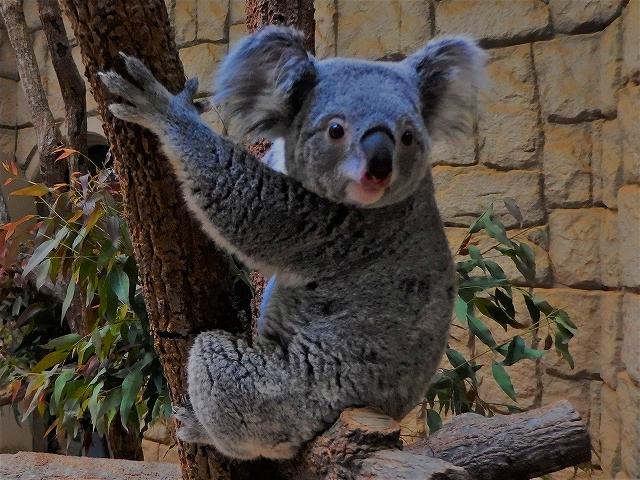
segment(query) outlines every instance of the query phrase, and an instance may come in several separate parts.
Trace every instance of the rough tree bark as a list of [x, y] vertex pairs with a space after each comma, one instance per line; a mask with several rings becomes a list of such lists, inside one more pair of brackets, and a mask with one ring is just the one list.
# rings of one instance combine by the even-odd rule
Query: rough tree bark
[[[87, 154], [87, 130], [86, 91], [85, 84], [73, 59], [59, 5], [57, 0], [38, 0], [39, 15], [47, 41], [53, 64], [61, 91], [65, 108], [65, 122], [67, 130], [67, 145], [85, 155]], [[77, 159], [69, 164], [71, 171], [77, 171]]]
[[[169, 163], [161, 154], [154, 136], [141, 128], [118, 121], [108, 113], [107, 107], [111, 100], [97, 77], [99, 71], [113, 69], [123, 74], [123, 64], [117, 52], [122, 51], [140, 58], [172, 92], [182, 89], [185, 79], [163, 0], [63, 0], [79, 44], [91, 89], [104, 122], [103, 126], [115, 157], [117, 170], [123, 190], [126, 217], [131, 231], [153, 337], [170, 389], [172, 401], [177, 405], [187, 402], [185, 367], [189, 346], [195, 335], [206, 329], [219, 328], [234, 332], [247, 331], [249, 322], [239, 319], [232, 296], [234, 284], [227, 257], [219, 252], [188, 213]], [[259, 478], [261, 462], [249, 464], [231, 462], [221, 457], [211, 448], [178, 442], [184, 480]]]
[[516, 480], [533, 478], [590, 460], [590, 442], [587, 428], [574, 408], [565, 400], [553, 405], [519, 414], [487, 418], [476, 414], [465, 414], [457, 416], [435, 433], [418, 441], [403, 449], [400, 448], [400, 426], [390, 418], [369, 409], [346, 409], [333, 426], [308, 444], [295, 462], [289, 462], [282, 465], [290, 478], [358, 480], [417, 479], [425, 480], [432, 479]]
[[1, 0], [0, 5], [0, 11], [2, 15], [11, 45], [15, 52], [18, 71], [21, 85], [31, 112], [32, 120], [37, 138], [38, 150], [40, 158], [40, 169], [42, 180], [49, 185], [65, 181], [66, 164], [60, 162], [56, 163], [54, 150], [62, 141], [62, 136], [56, 124], [48, 103], [45, 91], [43, 87], [37, 62], [32, 46], [24, 15], [22, 0]]

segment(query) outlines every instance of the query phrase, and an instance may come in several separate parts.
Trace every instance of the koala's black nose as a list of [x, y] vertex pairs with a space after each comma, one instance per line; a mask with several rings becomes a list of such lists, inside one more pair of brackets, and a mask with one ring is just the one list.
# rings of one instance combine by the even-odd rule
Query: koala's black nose
[[390, 176], [393, 166], [393, 155], [395, 146], [391, 133], [384, 130], [371, 130], [365, 134], [361, 141], [361, 146], [365, 154], [367, 161], [366, 170], [367, 176], [378, 181], [384, 181]]

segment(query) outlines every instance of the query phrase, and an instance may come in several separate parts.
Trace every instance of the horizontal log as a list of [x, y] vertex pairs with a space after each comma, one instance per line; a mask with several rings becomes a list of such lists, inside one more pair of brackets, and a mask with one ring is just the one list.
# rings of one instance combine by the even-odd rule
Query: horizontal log
[[464, 414], [455, 417], [437, 432], [403, 449], [400, 442], [400, 427], [395, 421], [385, 415], [369, 409], [346, 409], [332, 427], [309, 443], [296, 459], [283, 465], [283, 476], [290, 478], [342, 479], [347, 480], [417, 479], [422, 480], [506, 479], [515, 480], [533, 478], [590, 460], [590, 441], [586, 426], [569, 402], [563, 401], [550, 406], [514, 415], [486, 417], [474, 414]]
[[518, 414], [497, 416], [488, 418], [475, 414], [464, 414], [456, 417], [432, 435], [418, 441], [407, 448], [410, 452], [436, 457], [462, 467], [476, 480], [512, 480], [533, 478], [590, 461], [591, 457], [590, 439], [586, 426], [580, 416], [568, 401], [561, 401], [552, 405]]

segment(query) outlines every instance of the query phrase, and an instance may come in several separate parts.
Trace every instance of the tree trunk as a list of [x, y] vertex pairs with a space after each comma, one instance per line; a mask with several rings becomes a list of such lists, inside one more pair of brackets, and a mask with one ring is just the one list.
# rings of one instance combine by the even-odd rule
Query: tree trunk
[[4, 20], [10, 42], [15, 52], [18, 72], [20, 77], [20, 82], [30, 109], [33, 124], [36, 135], [40, 160], [40, 172], [43, 181], [49, 185], [65, 181], [66, 165], [54, 162], [56, 156], [53, 152], [62, 141], [62, 137], [58, 127], [55, 123], [45, 92], [25, 20], [22, 0], [1, 0], [0, 5], [0, 11]]
[[[78, 151], [83, 155], [87, 154], [86, 88], [83, 80], [73, 59], [59, 5], [57, 0], [38, 0], [39, 15], [47, 41], [53, 64], [61, 91], [65, 107], [65, 122], [67, 130], [68, 146]], [[78, 160], [75, 155], [69, 158], [69, 168], [71, 172], [76, 171], [78, 166]]]
[[[248, 331], [247, 319], [237, 314], [232, 296], [234, 284], [227, 256], [218, 251], [186, 209], [171, 167], [160, 151], [155, 136], [139, 127], [116, 120], [108, 111], [108, 104], [112, 101], [96, 75], [100, 71], [113, 69], [123, 74], [123, 63], [117, 52], [122, 51], [141, 59], [161, 82], [174, 93], [182, 89], [185, 79], [163, 0], [64, 0], [82, 55], [91, 89], [104, 122], [103, 126], [116, 161], [116, 168], [122, 185], [126, 218], [131, 231], [154, 342], [168, 382], [173, 403], [179, 406], [187, 401], [185, 366], [190, 345], [195, 335], [204, 330], [218, 328], [234, 332]], [[260, 462], [248, 463], [230, 462], [208, 447], [177, 442], [184, 479], [193, 480], [215, 479], [259, 478], [265, 471]]]

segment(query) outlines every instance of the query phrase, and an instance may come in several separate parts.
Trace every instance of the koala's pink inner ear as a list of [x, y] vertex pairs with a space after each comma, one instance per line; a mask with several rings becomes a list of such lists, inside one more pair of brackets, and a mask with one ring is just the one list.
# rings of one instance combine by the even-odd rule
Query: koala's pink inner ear
[[444, 37], [430, 42], [422, 49], [403, 60], [416, 70], [423, 115], [427, 128], [434, 139], [455, 138], [469, 133], [476, 115], [478, 104], [478, 92], [484, 82], [484, 69], [486, 54], [474, 41], [465, 37]]
[[232, 134], [240, 136], [248, 135], [274, 137], [282, 135], [298, 110], [315, 79], [315, 66], [313, 57], [306, 52], [303, 33], [293, 28], [280, 26], [269, 26], [242, 40], [224, 60], [219, 68], [215, 83], [215, 102], [222, 107], [222, 115]]

